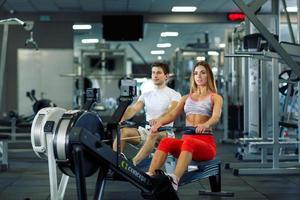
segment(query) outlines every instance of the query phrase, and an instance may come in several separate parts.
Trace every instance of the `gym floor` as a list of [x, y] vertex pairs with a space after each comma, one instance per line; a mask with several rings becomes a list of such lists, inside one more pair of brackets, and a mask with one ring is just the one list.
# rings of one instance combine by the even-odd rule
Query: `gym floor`
[[[218, 143], [218, 153], [217, 157], [222, 160], [222, 191], [231, 191], [235, 193], [234, 197], [224, 197], [202, 196], [198, 196], [198, 190], [209, 190], [209, 184], [207, 179], [196, 182], [180, 187], [178, 193], [180, 199], [184, 200], [207, 199], [239, 199], [244, 200], [257, 199], [291, 200], [300, 199], [300, 175], [280, 176], [281, 175], [272, 176], [232, 176], [232, 170], [224, 169], [224, 164], [230, 162], [237, 162], [233, 154], [236, 150], [236, 146], [232, 144], [224, 144]], [[9, 151], [9, 161], [10, 165], [8, 171], [0, 172], [0, 200], [44, 200], [49, 199], [49, 187], [47, 162], [41, 160], [31, 151], [23, 152]], [[129, 183], [117, 181], [106, 181], [104, 200], [122, 200], [143, 199], [140, 194], [140, 191]], [[75, 179], [71, 178], [68, 184], [64, 200], [77, 199], [76, 194], [76, 188]], [[93, 198], [94, 189], [97, 174], [87, 179], [87, 187], [89, 199]]]

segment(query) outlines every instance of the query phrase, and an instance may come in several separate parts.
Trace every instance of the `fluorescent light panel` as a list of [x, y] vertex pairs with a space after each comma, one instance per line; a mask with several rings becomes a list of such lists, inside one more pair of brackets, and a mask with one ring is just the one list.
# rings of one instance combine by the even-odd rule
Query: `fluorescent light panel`
[[73, 30], [89, 30], [93, 27], [91, 25], [87, 24], [77, 24], [73, 25], [72, 29], [73, 27]]
[[84, 44], [88, 44], [99, 43], [99, 39], [93, 38], [89, 38], [91, 39], [83, 39], [80, 41]]
[[205, 56], [197, 56], [196, 59], [198, 61], [205, 61], [206, 57], [205, 59]]
[[198, 7], [192, 6], [173, 6], [172, 11], [173, 12], [195, 12], [197, 8]]
[[182, 54], [184, 56], [197, 56], [197, 52], [188, 51], [184, 51]]
[[159, 43], [155, 46], [157, 46], [157, 48], [166, 48], [171, 47], [171, 43]]
[[163, 50], [152, 50], [150, 53], [153, 55], [160, 55], [165, 54], [165, 51]]
[[220, 43], [219, 46], [219, 48], [225, 48], [226, 46], [226, 44], [224, 43]]
[[298, 8], [297, 10], [297, 7], [287, 7], [287, 11], [290, 12], [297, 12]]
[[178, 32], [161, 32], [161, 37], [176, 37], [180, 34]]
[[208, 53], [207, 51], [208, 55], [214, 56], [218, 56], [219, 54], [219, 52], [215, 51], [208, 51]]

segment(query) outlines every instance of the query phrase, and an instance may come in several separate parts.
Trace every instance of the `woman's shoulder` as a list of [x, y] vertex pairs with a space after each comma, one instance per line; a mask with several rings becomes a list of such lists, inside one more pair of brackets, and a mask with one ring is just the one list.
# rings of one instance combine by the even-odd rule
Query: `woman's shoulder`
[[222, 96], [217, 93], [211, 93], [211, 96], [213, 100], [221, 100], [222, 102]]

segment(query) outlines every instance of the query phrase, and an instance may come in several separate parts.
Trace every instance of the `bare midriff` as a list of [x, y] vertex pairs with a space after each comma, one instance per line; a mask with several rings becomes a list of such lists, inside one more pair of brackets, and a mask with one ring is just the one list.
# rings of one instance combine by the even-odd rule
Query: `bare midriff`
[[208, 121], [210, 117], [205, 115], [191, 114], [187, 116], [186, 117], [186, 126], [196, 126], [200, 124], [202, 124]]

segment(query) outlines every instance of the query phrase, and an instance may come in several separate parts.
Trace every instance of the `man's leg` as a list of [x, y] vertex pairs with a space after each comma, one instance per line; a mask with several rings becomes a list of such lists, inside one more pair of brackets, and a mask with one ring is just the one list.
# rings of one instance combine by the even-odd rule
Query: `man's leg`
[[167, 157], [167, 153], [164, 153], [166, 152], [160, 150], [156, 150], [151, 162], [148, 172], [146, 172], [150, 175], [153, 175], [154, 174], [156, 169], [160, 169], [164, 163]]
[[167, 133], [165, 132], [159, 132], [155, 134], [150, 134], [148, 135], [146, 140], [144, 144], [136, 155], [132, 160], [134, 165], [137, 165], [139, 163], [151, 153], [157, 141], [159, 141], [163, 138], [167, 137]]
[[[123, 152], [126, 144], [126, 142], [130, 143], [134, 145], [138, 145], [139, 144], [141, 140], [139, 136], [140, 136], [136, 128], [122, 128], [120, 131], [121, 136], [120, 141], [120, 151]], [[113, 143], [113, 150], [116, 151], [117, 151], [117, 139], [116, 137]]]

